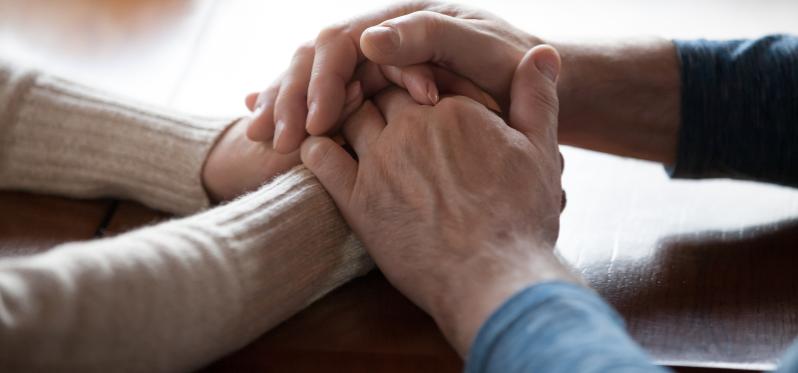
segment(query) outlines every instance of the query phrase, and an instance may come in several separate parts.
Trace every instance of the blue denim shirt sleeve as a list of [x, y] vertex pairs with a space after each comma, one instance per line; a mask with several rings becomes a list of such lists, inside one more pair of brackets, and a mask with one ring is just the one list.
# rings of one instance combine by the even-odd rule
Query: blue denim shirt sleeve
[[798, 123], [798, 37], [785, 35], [770, 35], [759, 39], [718, 41], [704, 40], [674, 40], [681, 67], [681, 121], [676, 162], [668, 170], [674, 178], [700, 178], [723, 177], [761, 181], [798, 187]]
[[798, 373], [798, 342], [795, 342], [787, 351], [781, 361], [781, 366], [774, 372], [779, 373]]
[[663, 368], [653, 365], [643, 351], [626, 333], [621, 319], [614, 310], [592, 291], [577, 285], [561, 282], [551, 282], [532, 286], [514, 295], [492, 314], [480, 330], [472, 346], [466, 365], [466, 372], [500, 372], [504, 373], [525, 372], [573, 373], [586, 372], [664, 372]]

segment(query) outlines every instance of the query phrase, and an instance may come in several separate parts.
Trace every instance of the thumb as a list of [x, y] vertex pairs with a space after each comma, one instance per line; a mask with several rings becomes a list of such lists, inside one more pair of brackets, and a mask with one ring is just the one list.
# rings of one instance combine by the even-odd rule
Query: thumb
[[557, 91], [557, 79], [560, 73], [561, 61], [559, 54], [554, 48], [548, 45], [539, 45], [528, 51], [522, 59], [517, 68], [514, 75], [511, 88], [510, 121], [510, 126], [525, 134], [530, 141], [536, 142], [543, 138], [557, 143], [557, 129], [559, 106]]
[[506, 43], [496, 38], [470, 21], [431, 11], [418, 11], [413, 13], [394, 18], [367, 29], [361, 34], [360, 43], [361, 50], [367, 59], [380, 65], [406, 66], [430, 62], [441, 66], [472, 81], [483, 90], [494, 96], [506, 96], [509, 81], [496, 78], [503, 76], [510, 77], [517, 63], [506, 55]]
[[303, 142], [300, 153], [303, 164], [316, 176], [327, 191], [332, 197], [339, 209], [345, 209], [353, 190], [357, 174], [358, 163], [341, 147], [328, 137], [309, 137]]
[[389, 20], [367, 29], [362, 33], [360, 41], [361, 50], [368, 59], [378, 64], [387, 65], [404, 66], [427, 62], [438, 62], [444, 55], [449, 56], [458, 49], [464, 39], [470, 39], [463, 34], [465, 30], [456, 18], [430, 11], [419, 11]]

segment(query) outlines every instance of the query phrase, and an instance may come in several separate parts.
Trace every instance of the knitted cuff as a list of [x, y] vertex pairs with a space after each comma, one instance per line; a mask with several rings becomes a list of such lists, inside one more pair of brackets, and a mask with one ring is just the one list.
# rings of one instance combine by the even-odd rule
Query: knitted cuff
[[58, 194], [82, 198], [115, 197], [134, 199], [154, 208], [178, 214], [187, 214], [208, 207], [209, 200], [201, 181], [201, 173], [204, 162], [216, 139], [232, 121], [228, 119], [217, 120], [192, 117], [118, 99], [97, 91], [53, 77], [28, 71], [16, 70], [7, 66], [0, 67], [0, 135], [0, 187]]

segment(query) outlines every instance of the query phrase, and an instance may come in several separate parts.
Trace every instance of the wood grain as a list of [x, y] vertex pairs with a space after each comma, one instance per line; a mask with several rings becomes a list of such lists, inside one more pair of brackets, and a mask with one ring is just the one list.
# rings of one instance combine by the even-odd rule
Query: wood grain
[[91, 239], [95, 234], [97, 228], [108, 210], [110, 203], [104, 200], [88, 201], [75, 200], [54, 196], [38, 195], [21, 192], [5, 191], [0, 193], [0, 259], [15, 256], [29, 255], [45, 251], [59, 244], [72, 241]]
[[[715, 363], [742, 368], [769, 369], [778, 361], [782, 353], [798, 337], [798, 325], [793, 321], [798, 314], [798, 289], [794, 286], [798, 281], [796, 244], [798, 240], [798, 219], [768, 225], [750, 227], [743, 230], [711, 232], [670, 237], [663, 241], [649, 263], [620, 267], [613, 280], [602, 284], [601, 291], [626, 318], [633, 336], [660, 360], [671, 364], [711, 366]], [[625, 279], [636, 279], [633, 290], [623, 285]]]
[[304, 372], [332, 371], [351, 372], [456, 372], [462, 370], [462, 363], [456, 353], [447, 343], [437, 329], [432, 319], [389, 285], [382, 275], [375, 271], [338, 289], [241, 350], [211, 365], [205, 371], [222, 372], [251, 371], [281, 371]]
[[559, 251], [625, 318], [632, 336], [645, 347], [655, 360], [665, 365], [717, 367], [766, 370], [774, 367], [783, 351], [798, 335], [798, 289], [792, 285], [798, 280], [798, 274], [793, 269], [798, 262], [798, 253], [794, 249], [798, 238], [798, 193], [794, 190], [761, 184], [723, 180], [695, 181], [669, 180], [661, 166], [639, 161], [632, 161], [575, 149], [564, 149], [567, 167], [563, 182], [569, 196], [569, 205], [563, 215]]

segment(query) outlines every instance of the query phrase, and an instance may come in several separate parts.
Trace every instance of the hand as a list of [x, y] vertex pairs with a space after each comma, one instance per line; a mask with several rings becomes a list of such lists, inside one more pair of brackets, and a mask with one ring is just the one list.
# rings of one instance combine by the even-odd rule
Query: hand
[[[409, 94], [421, 104], [434, 104], [439, 91], [443, 93], [429, 68], [419, 64], [429, 62], [471, 82], [497, 100], [502, 109], [506, 109], [509, 102], [509, 88], [514, 70], [524, 53], [540, 41], [490, 14], [458, 5], [433, 2], [413, 2], [396, 6], [355, 18], [349, 22], [324, 29], [313, 44], [299, 49], [289, 69], [282, 78], [258, 96], [250, 95], [248, 101], [257, 114], [248, 134], [252, 140], [263, 141], [273, 138], [274, 148], [283, 153], [295, 150], [307, 134], [318, 135], [329, 133], [342, 118], [346, 85], [351, 83], [358, 67], [366, 58], [382, 66], [391, 66], [395, 71], [394, 75], [405, 75]], [[403, 79], [391, 79], [395, 83], [401, 83]]]
[[253, 190], [274, 176], [291, 168], [300, 163], [299, 151], [286, 154], [276, 153], [269, 144], [250, 141], [244, 134], [251, 120], [247, 118], [242, 118], [228, 128], [221, 136], [209, 153], [202, 171], [202, 182], [211, 200], [217, 202], [230, 200], [248, 191]]
[[343, 134], [358, 155], [358, 163], [330, 138], [311, 137], [302, 144], [301, 159], [318, 178], [332, 196], [343, 215], [386, 276], [396, 287], [432, 316], [458, 351], [465, 356], [479, 327], [492, 312], [511, 295], [533, 283], [554, 279], [577, 281], [552, 253], [558, 234], [562, 192], [560, 180], [561, 164], [557, 142], [558, 105], [555, 80], [561, 66], [557, 52], [549, 46], [539, 46], [530, 51], [519, 66], [512, 84], [512, 103], [509, 110], [510, 125], [475, 101], [461, 96], [444, 98], [435, 106], [418, 106], [404, 90], [389, 90], [377, 96], [374, 105], [367, 101], [344, 125]]

